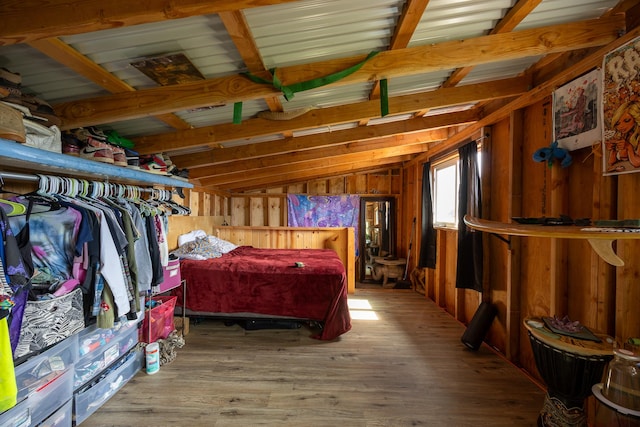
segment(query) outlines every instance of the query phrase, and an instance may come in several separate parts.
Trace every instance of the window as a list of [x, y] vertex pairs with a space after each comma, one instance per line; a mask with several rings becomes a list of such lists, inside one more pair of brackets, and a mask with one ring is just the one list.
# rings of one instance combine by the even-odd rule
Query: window
[[457, 228], [457, 209], [459, 176], [458, 169], [458, 157], [455, 156], [433, 166], [432, 171], [434, 196], [433, 203], [434, 226], [438, 227], [453, 228]]
[[[457, 229], [458, 225], [458, 217], [459, 167], [459, 156], [456, 154], [448, 157], [432, 166], [433, 194], [433, 210], [434, 226], [442, 228], [452, 228]], [[477, 160], [478, 174], [482, 169], [482, 158], [481, 151], [482, 145], [478, 144]]]

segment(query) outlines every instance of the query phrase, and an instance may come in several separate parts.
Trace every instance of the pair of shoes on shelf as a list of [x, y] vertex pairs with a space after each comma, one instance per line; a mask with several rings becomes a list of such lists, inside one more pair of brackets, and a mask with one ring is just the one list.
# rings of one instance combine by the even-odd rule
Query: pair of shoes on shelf
[[179, 178], [187, 181], [189, 177], [189, 173], [187, 169], [180, 169], [175, 165], [167, 154], [163, 153], [162, 155], [165, 163], [167, 166], [167, 174], [175, 176], [173, 177]]
[[162, 155], [156, 154], [149, 155], [144, 155], [140, 156], [139, 161], [139, 166], [141, 170], [152, 173], [163, 175], [167, 175], [167, 166]]
[[163, 153], [157, 153], [159, 154], [146, 155], [140, 156], [140, 169], [148, 172], [170, 176], [186, 181], [188, 181], [189, 173], [187, 169], [181, 169], [177, 168], [168, 155]]
[[189, 173], [188, 169], [184, 168], [185, 169], [178, 169], [176, 168], [174, 172], [171, 174], [176, 178], [186, 181], [188, 181], [189, 177]]
[[128, 148], [124, 148], [127, 163], [127, 167], [133, 169], [140, 170], [140, 160], [138, 152]]
[[77, 138], [76, 136], [69, 132], [63, 132], [61, 136], [62, 144], [62, 153], [65, 154], [75, 156], [80, 156], [80, 151], [82, 150], [84, 143]]
[[173, 175], [176, 170], [177, 172], [177, 168], [168, 155], [164, 153], [161, 153], [160, 155], [165, 164], [167, 168], [166, 173], [169, 175]]
[[114, 144], [107, 134], [101, 130], [95, 127], [88, 127], [87, 130], [92, 137], [98, 139], [102, 142], [108, 144], [113, 153], [114, 164], [117, 166], [128, 167], [128, 161], [125, 149], [122, 145]]
[[77, 155], [83, 158], [110, 164], [115, 164], [114, 156], [114, 152], [111, 145], [107, 143], [105, 138], [100, 135], [90, 131], [88, 128], [78, 128], [68, 132], [63, 141], [63, 153], [72, 154], [76, 151], [76, 145], [80, 145]]
[[86, 137], [82, 146], [79, 152], [79, 156], [86, 159], [97, 161], [110, 164], [115, 164], [114, 153], [112, 147], [108, 144], [92, 137]]
[[[128, 166], [127, 156], [123, 147], [115, 146], [109, 143], [105, 134], [97, 128], [91, 127], [87, 128], [80, 128], [72, 130], [68, 135], [66, 145], [63, 140], [63, 151], [67, 154], [75, 155], [76, 151], [78, 156], [88, 159], [124, 167]], [[79, 141], [80, 149], [76, 150]]]

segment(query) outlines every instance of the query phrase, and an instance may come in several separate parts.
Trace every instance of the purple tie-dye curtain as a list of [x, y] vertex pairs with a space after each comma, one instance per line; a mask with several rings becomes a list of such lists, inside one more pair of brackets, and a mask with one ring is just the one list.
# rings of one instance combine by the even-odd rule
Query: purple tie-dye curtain
[[288, 194], [288, 225], [294, 227], [353, 227], [355, 231], [355, 241], [356, 253], [358, 249], [360, 199], [359, 195], [316, 196]]

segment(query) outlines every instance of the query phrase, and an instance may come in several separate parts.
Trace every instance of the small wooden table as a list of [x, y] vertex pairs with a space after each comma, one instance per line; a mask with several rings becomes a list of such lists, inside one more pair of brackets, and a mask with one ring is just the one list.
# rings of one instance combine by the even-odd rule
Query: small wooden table
[[392, 278], [397, 279], [402, 277], [404, 272], [403, 266], [406, 264], [406, 259], [402, 258], [390, 258], [378, 256], [379, 257], [373, 257], [374, 265], [372, 274], [373, 280], [378, 280], [383, 279], [382, 287], [391, 287], [393, 284], [388, 285], [388, 279]]
[[554, 426], [558, 425], [577, 426], [587, 427], [587, 419], [584, 408], [584, 401], [591, 393], [592, 386], [600, 382], [605, 366], [613, 357], [613, 339], [604, 334], [594, 333], [596, 337], [600, 338], [601, 342], [579, 339], [564, 335], [557, 334], [548, 329], [541, 318], [529, 318], [524, 320], [524, 325], [528, 332], [537, 368], [542, 377], [547, 385], [547, 393], [538, 421], [538, 426]]

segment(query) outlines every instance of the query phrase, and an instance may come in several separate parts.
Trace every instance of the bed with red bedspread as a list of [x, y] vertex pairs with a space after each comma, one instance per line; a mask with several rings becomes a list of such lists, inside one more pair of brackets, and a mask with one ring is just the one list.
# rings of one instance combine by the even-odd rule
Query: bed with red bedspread
[[[242, 317], [256, 315], [261, 317], [301, 319], [317, 322], [322, 326], [321, 332], [313, 337], [323, 340], [332, 340], [351, 330], [351, 321], [347, 304], [347, 283], [344, 265], [335, 252], [328, 249], [262, 249], [249, 246], [241, 246], [217, 258], [202, 260], [183, 259], [180, 264], [181, 278], [186, 281], [186, 313], [192, 315], [221, 315]], [[177, 307], [182, 305], [182, 287], [174, 289], [173, 294], [178, 296]]]

